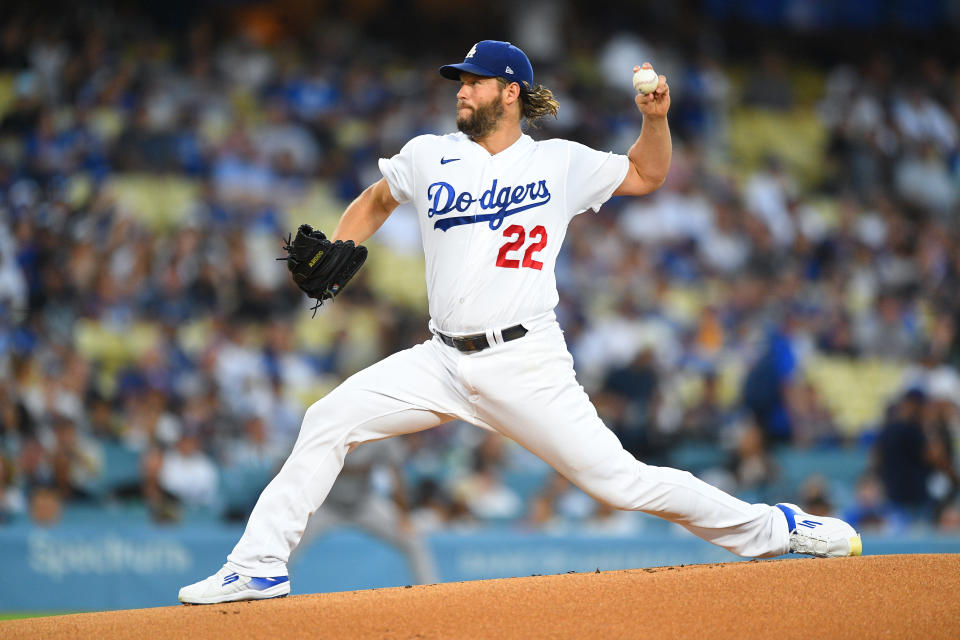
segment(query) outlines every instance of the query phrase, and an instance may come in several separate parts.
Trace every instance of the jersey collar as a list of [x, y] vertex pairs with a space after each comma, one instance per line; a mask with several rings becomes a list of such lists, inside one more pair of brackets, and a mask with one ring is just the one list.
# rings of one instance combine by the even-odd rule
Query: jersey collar
[[483, 147], [469, 138], [461, 132], [459, 133], [483, 158], [498, 162], [510, 159], [520, 153], [526, 148], [534, 142], [528, 134], [523, 134], [512, 144], [503, 150], [495, 154], [491, 154]]

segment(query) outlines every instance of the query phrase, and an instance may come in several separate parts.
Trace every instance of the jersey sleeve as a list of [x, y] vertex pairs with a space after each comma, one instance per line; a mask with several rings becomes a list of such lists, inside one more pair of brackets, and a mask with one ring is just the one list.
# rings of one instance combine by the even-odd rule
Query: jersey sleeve
[[386, 180], [393, 198], [399, 203], [409, 202], [414, 198], [415, 180], [415, 151], [419, 137], [409, 140], [400, 151], [391, 158], [381, 158], [378, 162], [379, 169]]
[[597, 210], [610, 198], [626, 177], [629, 166], [629, 159], [624, 155], [598, 151], [578, 143], [570, 142], [568, 151], [569, 157], [566, 184], [566, 200], [571, 216], [576, 215], [591, 208]]

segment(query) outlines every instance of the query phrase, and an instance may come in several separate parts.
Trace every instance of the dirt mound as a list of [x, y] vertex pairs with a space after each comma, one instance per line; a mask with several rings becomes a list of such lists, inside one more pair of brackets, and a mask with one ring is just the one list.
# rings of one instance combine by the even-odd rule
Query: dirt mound
[[794, 559], [558, 575], [299, 596], [267, 601], [201, 606], [181, 606], [60, 616], [0, 622], [0, 638], [223, 638], [234, 637], [283, 639], [308, 637], [361, 639], [496, 638], [699, 638], [873, 638], [877, 637], [960, 638], [959, 555], [942, 554], [829, 559]]

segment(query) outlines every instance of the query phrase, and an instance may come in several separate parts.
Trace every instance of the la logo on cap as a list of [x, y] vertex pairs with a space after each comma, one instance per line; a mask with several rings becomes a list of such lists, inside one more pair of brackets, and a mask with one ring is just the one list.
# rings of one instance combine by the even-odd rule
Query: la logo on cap
[[465, 58], [469, 58], [473, 57], [476, 53], [476, 50], [477, 46], [475, 43], [469, 51]]

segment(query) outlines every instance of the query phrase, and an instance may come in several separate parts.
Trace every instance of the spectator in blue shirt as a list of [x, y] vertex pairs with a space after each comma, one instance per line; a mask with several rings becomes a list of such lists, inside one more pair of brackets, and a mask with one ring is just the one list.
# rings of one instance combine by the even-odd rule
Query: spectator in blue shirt
[[887, 496], [895, 505], [905, 508], [918, 515], [930, 506], [931, 498], [928, 491], [927, 481], [932, 469], [927, 438], [924, 432], [923, 417], [927, 404], [927, 395], [919, 389], [911, 389], [905, 394], [894, 408], [889, 419], [882, 429], [877, 442], [878, 471]]

